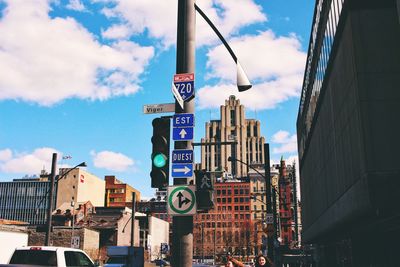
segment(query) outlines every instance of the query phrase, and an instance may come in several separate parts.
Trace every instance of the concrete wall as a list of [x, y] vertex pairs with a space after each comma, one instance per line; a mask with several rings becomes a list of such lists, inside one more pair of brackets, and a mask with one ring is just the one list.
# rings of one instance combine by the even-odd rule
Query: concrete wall
[[0, 264], [6, 264], [9, 260], [13, 253], [16, 247], [19, 247], [28, 245], [28, 234], [25, 227], [0, 226], [0, 242], [1, 246], [0, 253]]
[[151, 254], [150, 256], [152, 261], [158, 257], [160, 251], [161, 245], [161, 243], [169, 243], [169, 223], [163, 220], [150, 216], [152, 217], [148, 217], [149, 219], [149, 232], [150, 238]]
[[[71, 247], [71, 240], [72, 236], [79, 236], [80, 240], [79, 249], [84, 250], [93, 260], [97, 259], [100, 239], [99, 231], [94, 230], [86, 228], [75, 228], [73, 232], [71, 227], [54, 227], [50, 237], [50, 245], [53, 246], [67, 247]], [[45, 232], [37, 232], [35, 227], [31, 227], [30, 232], [28, 246], [39, 246], [44, 245]]]
[[66, 177], [61, 179], [58, 183], [58, 189], [56, 207], [60, 207], [64, 202], [69, 203], [72, 201], [72, 197], [76, 202], [84, 202], [89, 201], [95, 206], [104, 207], [105, 191], [105, 181], [92, 174], [81, 169], [76, 169], [68, 173]]

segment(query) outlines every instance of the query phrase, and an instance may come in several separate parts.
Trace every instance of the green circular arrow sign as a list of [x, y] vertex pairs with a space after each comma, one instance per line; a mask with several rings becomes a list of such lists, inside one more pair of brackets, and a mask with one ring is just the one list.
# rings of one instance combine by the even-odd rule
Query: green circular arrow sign
[[192, 210], [195, 204], [195, 195], [194, 193], [189, 187], [185, 186], [181, 186], [174, 188], [168, 197], [168, 203], [171, 209], [175, 212], [179, 214], [185, 214]]

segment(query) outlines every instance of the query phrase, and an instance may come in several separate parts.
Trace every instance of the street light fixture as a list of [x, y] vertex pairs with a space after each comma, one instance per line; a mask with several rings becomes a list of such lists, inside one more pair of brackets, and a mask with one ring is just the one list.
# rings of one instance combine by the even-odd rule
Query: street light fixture
[[195, 8], [208, 24], [214, 31], [226, 48], [230, 54], [232, 58], [236, 64], [237, 74], [237, 83], [238, 91], [241, 92], [245, 91], [251, 88], [252, 86], [247, 76], [237, 58], [237, 57], [231, 48], [217, 28], [215, 26], [202, 10], [195, 4]]

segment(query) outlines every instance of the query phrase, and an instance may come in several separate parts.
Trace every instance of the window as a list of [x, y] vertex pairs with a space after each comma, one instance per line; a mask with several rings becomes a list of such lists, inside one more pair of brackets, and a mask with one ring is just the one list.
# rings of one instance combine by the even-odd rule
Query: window
[[93, 265], [93, 264], [89, 258], [84, 254], [80, 252], [76, 251], [66, 251], [64, 253], [66, 264], [67, 267], [72, 266], [88, 266], [92, 267]]
[[27, 264], [32, 265], [53, 266], [57, 266], [57, 260], [56, 253], [55, 251], [35, 250], [16, 250], [13, 255], [10, 261], [10, 264]]

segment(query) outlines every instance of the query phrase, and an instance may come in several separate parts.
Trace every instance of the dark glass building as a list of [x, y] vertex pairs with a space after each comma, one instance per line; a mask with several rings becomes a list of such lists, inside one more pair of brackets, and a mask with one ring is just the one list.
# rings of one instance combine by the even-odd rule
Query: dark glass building
[[400, 239], [400, 209], [398, 203], [400, 192], [400, 91], [400, 0], [316, 0], [314, 15], [297, 122], [302, 208], [303, 242], [315, 244], [315, 258], [318, 262], [318, 266], [399, 266], [398, 251]]
[[[11, 182], [0, 182], [0, 218], [3, 219], [13, 220], [26, 222], [32, 225], [38, 225], [45, 224], [47, 215], [46, 213], [48, 208], [48, 194], [50, 182], [45, 178], [28, 178], [26, 179], [15, 179]], [[56, 194], [54, 194], [54, 200], [53, 207], [55, 204]]]

